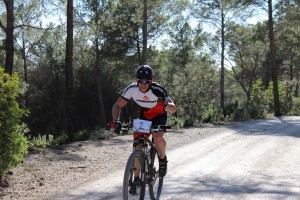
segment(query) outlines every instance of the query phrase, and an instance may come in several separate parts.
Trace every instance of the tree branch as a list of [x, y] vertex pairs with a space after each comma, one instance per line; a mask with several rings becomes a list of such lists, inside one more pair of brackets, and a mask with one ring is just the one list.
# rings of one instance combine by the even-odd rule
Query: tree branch
[[3, 25], [1, 19], [0, 21], [0, 26], [4, 31], [5, 33], [6, 31], [6, 27]]
[[61, 27], [59, 26], [51, 28], [49, 27], [50, 28], [45, 28], [39, 27], [28, 25], [24, 24], [26, 25], [23, 24], [21, 25], [16, 26], [13, 28], [21, 28], [25, 27], [35, 29], [42, 30], [46, 30], [46, 31], [55, 29], [56, 28]]

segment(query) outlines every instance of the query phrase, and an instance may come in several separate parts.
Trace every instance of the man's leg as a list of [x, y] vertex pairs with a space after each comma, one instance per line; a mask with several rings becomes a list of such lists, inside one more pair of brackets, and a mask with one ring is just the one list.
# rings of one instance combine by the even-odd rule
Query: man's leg
[[[135, 158], [134, 163], [134, 178], [133, 183], [130, 188], [129, 193], [133, 195], [137, 194], [136, 193], [136, 187], [140, 184], [140, 180], [141, 180], [139, 176], [140, 176], [141, 169], [141, 165], [139, 159], [137, 158]], [[134, 139], [134, 143], [135, 149], [137, 151], [142, 151], [142, 147], [140, 145], [136, 145], [135, 147], [135, 145], [139, 141]]]
[[[135, 166], [134, 175], [135, 177], [139, 177], [141, 169], [140, 161], [139, 161], [137, 157], [134, 162], [134, 168]], [[142, 151], [142, 149], [141, 145], [137, 145], [135, 148], [136, 151]], [[135, 141], [135, 143], [139, 141], [135, 140], [134, 143]]]
[[165, 132], [161, 131], [157, 133], [153, 133], [154, 141], [155, 139], [155, 144], [160, 156], [160, 159], [164, 159], [166, 155], [165, 151], [166, 149], [166, 142], [164, 138], [163, 137], [164, 133]]
[[161, 132], [155, 133], [153, 135], [155, 141], [155, 145], [159, 153], [159, 175], [160, 177], [164, 177], [166, 175], [167, 171], [167, 159], [165, 149], [166, 151], [166, 142], [164, 138], [163, 137], [164, 132], [163, 131], [159, 131]]

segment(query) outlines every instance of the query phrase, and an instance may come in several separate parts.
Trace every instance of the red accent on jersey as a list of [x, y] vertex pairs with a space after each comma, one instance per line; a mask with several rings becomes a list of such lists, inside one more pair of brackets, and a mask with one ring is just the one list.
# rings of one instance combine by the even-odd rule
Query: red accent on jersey
[[157, 102], [157, 105], [156, 106], [152, 108], [147, 111], [144, 112], [144, 116], [149, 120], [153, 119], [154, 118], [159, 115], [163, 114], [165, 111], [165, 106], [164, 102]]

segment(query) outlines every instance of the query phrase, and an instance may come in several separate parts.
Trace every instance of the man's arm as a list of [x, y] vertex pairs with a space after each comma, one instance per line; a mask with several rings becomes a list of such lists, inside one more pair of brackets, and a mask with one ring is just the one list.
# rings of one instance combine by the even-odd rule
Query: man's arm
[[119, 97], [114, 105], [113, 104], [112, 111], [112, 115], [113, 121], [121, 119], [120, 118], [121, 109], [127, 104], [127, 101], [120, 97]]

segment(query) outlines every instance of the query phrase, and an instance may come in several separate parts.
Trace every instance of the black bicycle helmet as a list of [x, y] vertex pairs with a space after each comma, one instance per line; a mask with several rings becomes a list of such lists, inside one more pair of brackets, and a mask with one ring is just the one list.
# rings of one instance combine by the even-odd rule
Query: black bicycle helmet
[[136, 78], [138, 79], [142, 79], [151, 80], [153, 76], [153, 69], [148, 65], [143, 65], [139, 66], [136, 70]]

